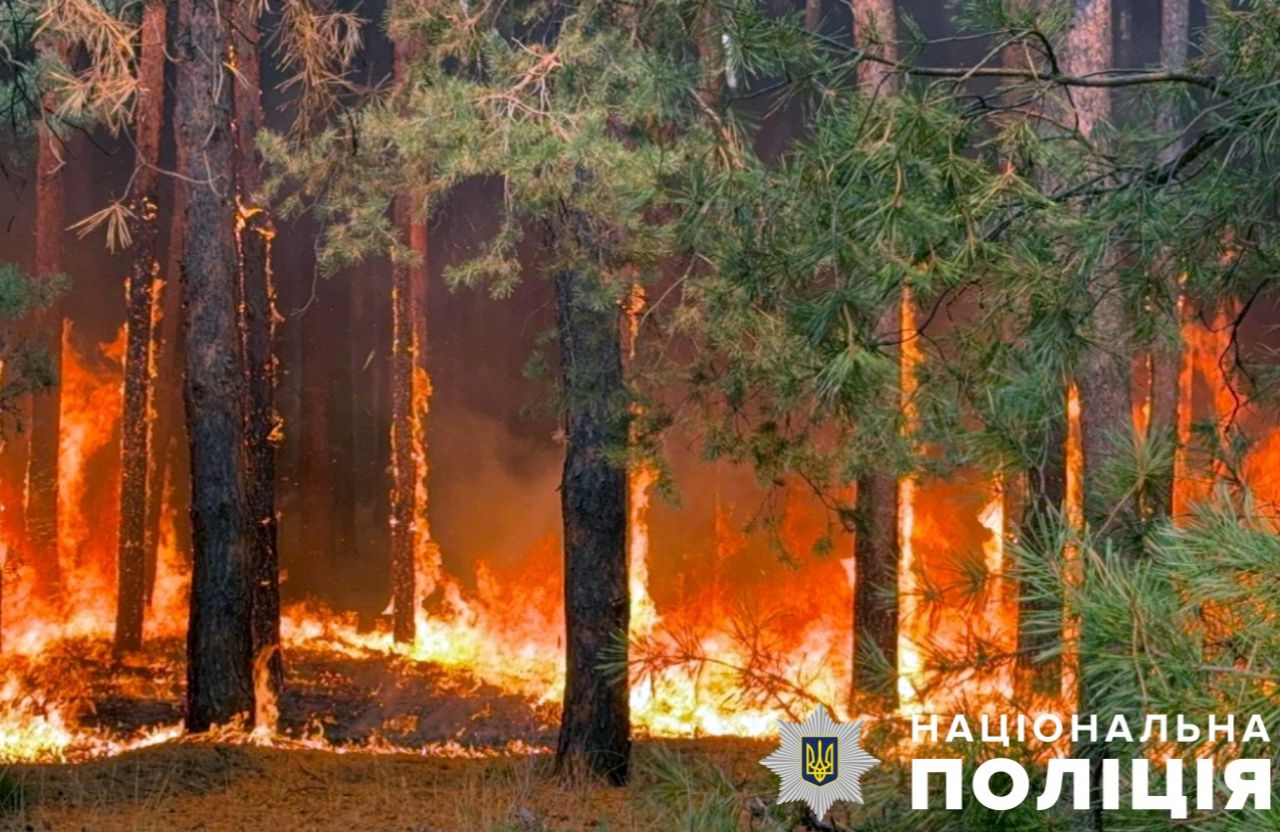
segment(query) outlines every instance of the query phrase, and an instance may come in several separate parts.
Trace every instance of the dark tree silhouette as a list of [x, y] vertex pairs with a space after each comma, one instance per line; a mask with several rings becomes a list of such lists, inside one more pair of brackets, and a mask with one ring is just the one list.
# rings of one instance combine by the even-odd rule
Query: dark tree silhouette
[[132, 266], [127, 285], [127, 334], [122, 427], [120, 521], [118, 541], [118, 597], [114, 647], [121, 652], [141, 647], [146, 600], [148, 553], [154, 546], [149, 490], [158, 488], [152, 477], [152, 385], [155, 333], [155, 307], [159, 268], [156, 254], [158, 230], [158, 168], [164, 112], [164, 78], [167, 10], [164, 3], [153, 0], [143, 8], [138, 85], [134, 114], [136, 159], [131, 188], [130, 235], [134, 244]]
[[185, 401], [192, 482], [193, 561], [187, 653], [186, 728], [200, 732], [253, 710], [252, 645], [250, 621], [253, 538], [249, 512], [244, 415], [246, 384], [237, 307], [238, 300], [233, 107], [234, 78], [227, 68], [231, 58], [232, 5], [225, 0], [180, 0], [175, 115], [176, 139], [182, 151], [181, 185], [187, 204], [187, 231], [181, 263], [186, 357]]

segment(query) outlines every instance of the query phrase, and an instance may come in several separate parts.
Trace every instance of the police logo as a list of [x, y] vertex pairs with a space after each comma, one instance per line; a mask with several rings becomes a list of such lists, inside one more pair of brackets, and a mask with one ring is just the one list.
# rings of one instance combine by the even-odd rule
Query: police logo
[[838, 800], [862, 802], [860, 776], [880, 762], [860, 748], [862, 722], [843, 724], [835, 722], [822, 706], [818, 707], [804, 723], [779, 723], [781, 747], [760, 762], [779, 776], [780, 782], [778, 802], [805, 801], [818, 819], [824, 818], [831, 805]]

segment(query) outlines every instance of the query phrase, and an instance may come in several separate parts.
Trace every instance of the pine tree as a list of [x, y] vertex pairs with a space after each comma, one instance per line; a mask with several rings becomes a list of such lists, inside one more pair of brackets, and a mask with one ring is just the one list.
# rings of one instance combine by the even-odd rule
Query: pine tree
[[266, 663], [266, 689], [259, 685], [256, 695], [274, 697], [283, 685], [283, 665], [280, 649], [280, 609], [278, 532], [275, 502], [275, 454], [278, 419], [274, 405], [275, 375], [274, 335], [276, 319], [271, 267], [271, 247], [275, 232], [269, 207], [262, 203], [261, 159], [255, 143], [262, 125], [259, 6], [250, 2], [234, 3], [236, 41], [233, 46], [238, 68], [233, 104], [235, 109], [236, 235], [238, 272], [238, 321], [245, 372], [244, 426], [247, 460], [247, 503], [252, 540], [250, 560], [252, 648], [256, 667]]
[[[565, 696], [556, 755], [556, 769], [569, 772], [588, 770], [618, 785], [627, 781], [630, 753], [629, 688], [625, 674], [603, 673], [600, 666], [629, 631], [630, 604], [627, 563], [627, 476], [615, 455], [628, 444], [625, 385], [622, 372], [620, 310], [615, 300], [603, 299], [585, 276], [567, 268], [554, 276], [561, 385], [563, 389], [566, 448], [560, 491], [564, 533], [566, 648]], [[555, 234], [584, 234], [582, 219], [569, 214]]]
[[[899, 561], [901, 546], [899, 523], [900, 484], [894, 471], [881, 471], [864, 473], [857, 481], [855, 512], [858, 524], [855, 538], [854, 649], [854, 691], [892, 707], [896, 704], [899, 630]], [[859, 46], [889, 60], [896, 60], [896, 19], [893, 0], [858, 0], [853, 4], [854, 36]], [[858, 66], [858, 83], [864, 95], [872, 99], [892, 93], [896, 78], [884, 64], [867, 60]], [[901, 304], [895, 299], [885, 303], [877, 321], [876, 333], [888, 343], [902, 341]], [[903, 382], [900, 377], [894, 387], [900, 390]]]
[[[27, 501], [24, 525], [29, 559], [35, 575], [37, 597], [56, 606], [61, 603], [59, 596], [61, 585], [58, 546], [58, 472], [60, 425], [60, 395], [58, 386], [33, 397], [27, 453]], [[36, 231], [34, 273], [37, 278], [50, 278], [62, 272], [63, 232], [66, 227], [64, 172], [69, 154], [66, 126], [54, 115], [56, 108], [53, 93], [45, 91], [42, 102], [43, 110], [49, 115], [37, 125], [36, 195], [35, 227]], [[44, 351], [56, 379], [60, 372], [63, 331], [62, 304], [56, 302], [41, 312], [31, 331], [38, 347]], [[70, 52], [68, 44], [50, 33], [37, 37], [36, 50], [43, 60], [67, 64]]]
[[[412, 260], [394, 264], [392, 280], [391, 426], [390, 430], [392, 471], [390, 555], [394, 638], [400, 642], [413, 642], [423, 594], [431, 588], [423, 585], [429, 578], [424, 567], [432, 546], [426, 505], [427, 481], [426, 410], [430, 392], [425, 363], [427, 320], [426, 300], [428, 231], [426, 221], [407, 193], [396, 198], [394, 211], [396, 223], [407, 243]], [[412, 58], [408, 42], [396, 41], [396, 72], [401, 83], [405, 83]]]
[[226, 67], [232, 59], [233, 6], [227, 1], [180, 0], [175, 126], [183, 164], [180, 188], [185, 191], [187, 218], [182, 267], [186, 370], [184, 394], [192, 473], [193, 564], [187, 650], [187, 730], [199, 732], [253, 711], [252, 566], [254, 543], [249, 507], [244, 412], [247, 389], [237, 308], [238, 298], [235, 185], [234, 78]]
[[134, 108], [134, 130], [137, 157], [131, 186], [130, 233], [134, 246], [132, 268], [127, 283], [127, 334], [122, 426], [120, 521], [118, 548], [118, 591], [115, 642], [117, 651], [137, 650], [141, 645], [147, 592], [148, 552], [154, 549], [150, 493], [159, 487], [153, 478], [153, 378], [156, 331], [156, 288], [160, 277], [157, 257], [159, 157], [164, 108], [164, 79], [167, 7], [155, 0], [144, 5], [140, 30], [139, 90]]
[[[1179, 328], [1182, 316], [1182, 291], [1178, 264], [1167, 257], [1160, 265], [1161, 289], [1153, 305], [1173, 327], [1174, 333], [1157, 336], [1150, 357], [1150, 415], [1148, 425], [1148, 442], [1176, 443], [1179, 417], [1180, 377], [1182, 352]], [[1170, 71], [1186, 71], [1190, 37], [1190, 17], [1189, 0], [1161, 0], [1161, 64]], [[1181, 129], [1177, 104], [1170, 96], [1160, 102], [1156, 120], [1156, 133], [1162, 137], [1175, 136]], [[1155, 498], [1156, 510], [1167, 515], [1173, 511], [1176, 470]], [[1166, 143], [1161, 159], [1168, 161], [1177, 157], [1185, 150], [1185, 141], [1178, 137]]]

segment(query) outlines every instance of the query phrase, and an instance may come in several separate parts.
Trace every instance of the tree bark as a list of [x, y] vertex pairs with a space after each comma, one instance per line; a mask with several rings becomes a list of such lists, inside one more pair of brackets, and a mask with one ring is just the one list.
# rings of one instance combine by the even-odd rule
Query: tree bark
[[234, 77], [224, 68], [231, 60], [232, 5], [226, 0], [179, 0], [179, 46], [175, 115], [177, 142], [184, 148], [181, 186], [187, 198], [187, 232], [181, 264], [186, 355], [185, 399], [192, 481], [193, 562], [187, 652], [186, 728], [196, 733], [253, 712], [253, 660], [251, 631], [253, 539], [246, 482], [247, 465], [243, 413], [246, 385], [237, 307], [239, 297], [237, 265], [233, 105]]
[[[1075, 378], [1080, 391], [1083, 464], [1084, 513], [1087, 522], [1108, 535], [1114, 531], [1112, 517], [1132, 512], [1131, 497], [1117, 505], [1105, 498], [1101, 475], [1106, 461], [1132, 434], [1131, 350], [1127, 312], [1113, 245], [1109, 243], [1093, 265], [1088, 285], [1088, 300], [1092, 310], [1089, 320], [1089, 346], [1085, 349]], [[1112, 61], [1111, 0], [1077, 0], [1068, 38], [1066, 64], [1070, 73], [1084, 76], [1110, 68]], [[1110, 97], [1107, 89], [1086, 88], [1072, 91], [1079, 129], [1084, 136], [1092, 137], [1098, 125], [1110, 118]]]
[[261, 159], [255, 144], [262, 121], [258, 5], [242, 0], [235, 4], [236, 53], [239, 71], [234, 97], [236, 137], [235, 162], [237, 181], [237, 238], [239, 263], [240, 325], [245, 372], [244, 426], [247, 455], [247, 501], [252, 530], [252, 598], [251, 627], [254, 665], [266, 667], [265, 688], [255, 687], [255, 696], [276, 699], [283, 683], [283, 664], [280, 648], [280, 612], [278, 530], [274, 496], [276, 439], [279, 425], [274, 403], [275, 379], [274, 332], [276, 316], [271, 268], [271, 247], [275, 232], [270, 210], [258, 202], [262, 186]]
[[[27, 557], [33, 568], [36, 597], [56, 606], [61, 603], [60, 592], [62, 580], [58, 556], [58, 474], [61, 400], [60, 373], [63, 331], [63, 308], [61, 300], [56, 300], [36, 317], [32, 330], [32, 344], [47, 356], [54, 383], [49, 389], [33, 397], [27, 460], [27, 499], [25, 515]], [[37, 279], [49, 279], [61, 274], [64, 230], [66, 226], [63, 170], [67, 151], [64, 139], [49, 124], [51, 114], [37, 126], [35, 247], [34, 270]], [[42, 55], [53, 53], [66, 63], [70, 51], [64, 43], [42, 36], [37, 43], [37, 51]], [[47, 115], [55, 102], [46, 99], [43, 106]]]
[[[170, 215], [165, 243], [166, 254], [163, 283], [158, 301], [161, 313], [154, 349], [159, 351], [155, 361], [157, 371], [154, 386], [156, 417], [153, 430], [153, 467], [149, 527], [155, 530], [148, 538], [146, 588], [148, 603], [152, 601], [158, 562], [159, 529], [162, 510], [176, 511], [178, 506], [191, 505], [189, 457], [182, 450], [187, 443], [183, 398], [184, 362], [185, 353], [182, 320], [181, 264], [186, 241], [187, 189], [175, 178], [170, 178], [171, 194]], [[184, 560], [189, 561], [192, 553], [191, 528], [189, 523], [175, 522], [173, 544]], [[171, 57], [180, 53], [183, 34], [176, 25], [169, 25], [168, 53]], [[179, 171], [188, 169], [187, 150], [181, 142], [175, 141], [174, 168]]]
[[807, 31], [815, 33], [819, 30], [821, 24], [822, 4], [821, 0], [805, 0], [804, 11], [805, 27]]
[[[396, 642], [411, 643], [415, 636], [415, 581], [414, 558], [415, 541], [414, 524], [415, 515], [414, 468], [412, 441], [413, 402], [412, 398], [413, 350], [411, 330], [412, 307], [411, 266], [397, 263], [392, 276], [391, 429], [391, 469], [392, 473], [390, 559], [393, 625], [393, 634]], [[411, 240], [414, 236], [404, 196], [397, 199], [397, 224], [408, 230]]]
[[[1177, 441], [1179, 397], [1179, 377], [1182, 358], [1181, 330], [1182, 316], [1179, 266], [1167, 252], [1158, 262], [1159, 275], [1163, 288], [1160, 299], [1169, 324], [1175, 330], [1172, 338], [1158, 338], [1152, 350], [1151, 358], [1149, 438], [1162, 437], [1171, 442]], [[1162, 0], [1161, 37], [1161, 62], [1168, 71], [1180, 71], [1186, 69], [1189, 46], [1189, 0]], [[1175, 104], [1166, 98], [1157, 112], [1157, 133], [1162, 136], [1175, 136], [1182, 127]], [[1173, 510], [1176, 470], [1156, 498], [1156, 510], [1167, 517]], [[1164, 150], [1162, 162], [1175, 158], [1184, 150], [1185, 141], [1177, 140]]]
[[[427, 513], [427, 454], [426, 423], [430, 386], [425, 364], [427, 329], [426, 303], [428, 235], [426, 220], [417, 216], [408, 196], [401, 195], [395, 203], [395, 218], [416, 258], [413, 263], [396, 263], [393, 273], [392, 302], [391, 452], [392, 478], [391, 571], [394, 639], [410, 643], [415, 637], [416, 615], [428, 590], [432, 545]], [[396, 74], [402, 81], [406, 76], [410, 45], [400, 42], [396, 44]]]
[[[901, 544], [899, 532], [899, 482], [893, 473], [875, 473], [858, 478], [855, 501], [856, 532], [854, 546], [855, 573], [854, 608], [853, 684], [855, 693], [894, 709], [898, 703], [897, 670], [899, 627], [899, 563]], [[855, 0], [853, 7], [854, 40], [862, 49], [875, 49], [885, 57], [896, 58], [896, 20], [893, 0]], [[858, 85], [868, 97], [891, 93], [895, 79], [885, 65], [865, 61], [858, 66]], [[898, 294], [892, 295], [876, 326], [880, 333], [897, 333], [901, 326]], [[900, 396], [891, 395], [895, 404]], [[900, 377], [896, 388], [901, 389]]]
[[149, 500], [151, 466], [153, 346], [155, 338], [155, 289], [160, 275], [156, 257], [158, 222], [157, 174], [163, 118], [167, 10], [164, 3], [153, 0], [144, 7], [141, 28], [141, 53], [134, 128], [137, 158], [132, 184], [130, 225], [134, 249], [127, 289], [126, 350], [122, 424], [120, 519], [118, 539], [118, 594], [114, 648], [118, 651], [136, 650], [141, 646], [146, 602]]
[[[1087, 288], [1090, 312], [1088, 342], [1075, 373], [1080, 403], [1080, 447], [1083, 460], [1082, 503], [1084, 521], [1105, 539], [1117, 539], [1112, 518], [1130, 512], [1131, 497], [1116, 505], [1104, 498], [1103, 471], [1107, 459], [1132, 432], [1131, 351], [1128, 346], [1128, 319], [1113, 246], [1109, 241], [1093, 265]], [[1111, 0], [1075, 0], [1065, 59], [1066, 71], [1081, 76], [1102, 72], [1112, 65]], [[1077, 127], [1086, 138], [1093, 138], [1097, 127], [1110, 117], [1110, 95], [1107, 89], [1073, 90]], [[1106, 742], [1078, 742], [1074, 754], [1089, 761], [1091, 786], [1090, 819], [1093, 832], [1102, 832], [1105, 824], [1101, 794], [1102, 760], [1107, 755]], [[1085, 683], [1083, 672], [1077, 679], [1077, 707], [1081, 713], [1097, 713], [1096, 691]]]
[[[561, 486], [565, 557], [566, 677], [562, 719], [556, 755], [556, 769], [562, 772], [591, 772], [619, 785], [627, 781], [630, 751], [630, 715], [627, 674], [602, 672], [603, 661], [624, 659], [629, 625], [629, 596], [627, 558], [627, 478], [625, 468], [607, 455], [627, 448], [628, 423], [621, 353], [620, 306], [602, 303], [587, 277], [567, 271], [555, 275], [554, 284], [567, 443]], [[621, 656], [609, 652], [621, 648]]]

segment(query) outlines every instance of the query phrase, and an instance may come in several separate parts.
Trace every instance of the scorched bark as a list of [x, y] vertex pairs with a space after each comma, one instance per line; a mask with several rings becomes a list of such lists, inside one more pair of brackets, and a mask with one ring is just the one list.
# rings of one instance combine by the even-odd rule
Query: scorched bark
[[274, 402], [275, 383], [274, 332], [275, 317], [271, 268], [271, 245], [275, 232], [270, 211], [258, 202], [262, 186], [261, 159], [255, 145], [262, 120], [258, 4], [243, 1], [235, 5], [239, 77], [234, 94], [236, 137], [235, 160], [237, 179], [237, 240], [239, 251], [240, 326], [245, 372], [244, 426], [247, 455], [247, 502], [252, 531], [251, 571], [252, 589], [251, 635], [255, 661], [267, 661], [269, 691], [256, 690], [256, 694], [278, 693], [283, 683], [283, 666], [280, 645], [280, 609], [278, 533], [275, 505], [275, 440], [278, 422]]
[[628, 423], [621, 354], [620, 327], [621, 307], [597, 298], [600, 290], [578, 273], [563, 270], [554, 277], [561, 381], [565, 398], [566, 448], [561, 487], [565, 566], [566, 678], [562, 720], [556, 755], [558, 771], [589, 771], [619, 785], [627, 780], [630, 749], [630, 714], [626, 673], [605, 671], [600, 665], [624, 659], [629, 624], [629, 595], [626, 547], [627, 479], [625, 468], [609, 456], [628, 445]]
[[130, 230], [134, 248], [127, 288], [127, 334], [122, 429], [120, 517], [118, 544], [118, 597], [114, 646], [121, 652], [141, 647], [146, 599], [149, 538], [149, 489], [158, 487], [151, 482], [152, 394], [153, 355], [155, 335], [155, 290], [159, 268], [156, 256], [158, 221], [157, 175], [163, 118], [166, 29], [166, 5], [158, 0], [150, 0], [143, 10], [138, 94], [135, 109], [136, 160], [132, 186]]
[[[61, 388], [59, 383], [62, 346], [63, 313], [61, 300], [56, 300], [38, 316], [32, 331], [33, 344], [41, 348], [47, 356], [56, 384], [33, 397], [28, 451], [27, 494], [25, 526], [29, 559], [33, 568], [37, 598], [57, 603], [61, 580], [57, 543], [58, 525], [58, 474]], [[62, 271], [63, 231], [66, 226], [64, 164], [67, 151], [63, 138], [50, 125], [54, 100], [46, 95], [43, 108], [48, 117], [37, 126], [35, 249], [34, 271], [38, 279], [50, 279]], [[64, 63], [70, 54], [66, 44], [43, 34], [37, 41], [37, 51], [42, 54], [56, 54]]]
[[246, 455], [243, 414], [246, 387], [237, 312], [233, 106], [234, 77], [228, 71], [232, 6], [225, 0], [178, 0], [180, 30], [175, 115], [177, 141], [184, 151], [181, 185], [187, 200], [186, 236], [181, 267], [186, 355], [185, 400], [192, 479], [193, 558], [189, 616], [186, 728], [200, 732], [253, 710], [252, 646], [250, 622], [252, 537], [246, 486]]

